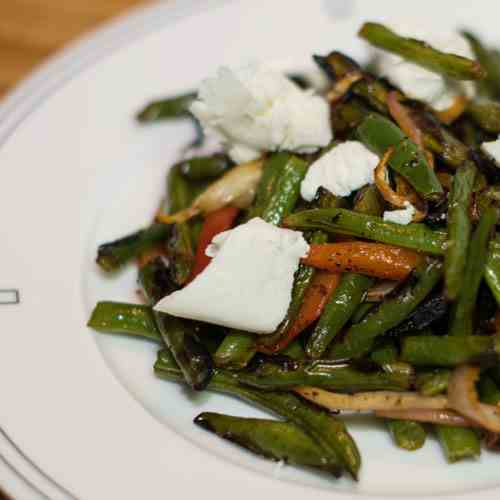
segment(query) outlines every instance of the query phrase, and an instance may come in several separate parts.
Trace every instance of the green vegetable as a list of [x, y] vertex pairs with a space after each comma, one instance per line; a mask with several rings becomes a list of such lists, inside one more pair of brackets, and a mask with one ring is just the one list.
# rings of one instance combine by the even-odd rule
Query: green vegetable
[[488, 246], [491, 230], [496, 222], [496, 214], [494, 208], [489, 208], [484, 213], [472, 237], [470, 245], [465, 269], [463, 282], [466, 286], [463, 287], [456, 303], [452, 306], [449, 333], [452, 335], [470, 335], [473, 331], [473, 313], [476, 302], [480, 284], [483, 277], [487, 256]]
[[478, 62], [454, 54], [441, 52], [435, 49], [426, 43], [412, 38], [407, 38], [400, 36], [381, 24], [375, 23], [365, 23], [359, 32], [359, 36], [363, 38], [373, 45], [382, 49], [398, 55], [407, 60], [431, 71], [456, 80], [480, 80], [486, 76], [486, 72]]
[[332, 359], [344, 359], [359, 358], [369, 353], [376, 339], [403, 321], [433, 289], [440, 280], [442, 273], [442, 264], [436, 259], [425, 259], [416, 269], [398, 295], [382, 302], [376, 310], [370, 313], [359, 323], [352, 325], [347, 331], [342, 343], [333, 346], [329, 353], [328, 357]]
[[247, 332], [232, 330], [225, 338], [214, 355], [214, 362], [217, 367], [232, 370], [241, 370], [246, 366], [256, 353], [256, 342], [255, 335]]
[[327, 304], [306, 346], [306, 352], [309, 357], [317, 359], [322, 357], [331, 342], [339, 333], [348, 321], [361, 302], [368, 289], [373, 285], [374, 280], [366, 276], [350, 273], [343, 275], [340, 283]]
[[236, 417], [214, 413], [203, 413], [194, 418], [194, 423], [215, 434], [266, 458], [276, 461], [282, 461], [292, 464], [317, 468], [331, 473], [335, 476], [339, 474], [339, 465], [337, 460], [333, 460], [309, 435], [296, 425], [288, 422], [249, 418]]
[[366, 146], [380, 156], [384, 154], [390, 146], [395, 149], [389, 160], [390, 167], [404, 177], [424, 199], [437, 200], [443, 193], [442, 187], [434, 171], [430, 166], [423, 152], [415, 143], [408, 139], [398, 126], [383, 116], [371, 112], [357, 128], [357, 134]]
[[101, 332], [122, 334], [147, 338], [156, 341], [161, 341], [161, 336], [157, 328], [153, 313], [150, 307], [142, 305], [124, 303], [105, 301], [97, 303], [87, 324], [89, 327]]
[[[171, 351], [177, 362], [188, 385], [195, 390], [201, 390], [205, 388], [212, 375], [212, 360], [207, 350], [197, 337], [194, 323], [159, 312], [154, 311], [155, 320], [163, 340]], [[139, 279], [144, 293], [152, 306], [171, 291], [168, 281], [168, 272], [162, 259], [154, 259], [141, 268]]]
[[397, 446], [409, 451], [414, 451], [422, 448], [425, 443], [427, 435], [427, 432], [421, 423], [405, 420], [389, 420], [387, 423], [389, 430]]
[[136, 116], [137, 120], [142, 123], [153, 122], [160, 120], [164, 120], [173, 119], [190, 116], [189, 111], [189, 107], [196, 98], [196, 93], [192, 93], [188, 93], [169, 98], [153, 101], [143, 108]]
[[349, 235], [412, 249], [418, 251], [435, 255], [441, 255], [445, 252], [447, 236], [444, 232], [430, 230], [425, 224], [413, 224], [405, 226], [389, 222], [385, 222], [381, 217], [371, 216], [340, 208], [316, 209], [302, 211], [289, 216], [282, 222], [286, 227], [303, 230], [319, 229], [328, 233]]
[[418, 391], [423, 395], [432, 397], [444, 393], [446, 393], [451, 372], [450, 370], [446, 369], [433, 369], [435, 370], [423, 372], [418, 374], [416, 380], [416, 384]]
[[194, 157], [180, 162], [179, 167], [180, 173], [189, 180], [197, 181], [216, 178], [222, 175], [231, 167], [232, 163], [228, 157], [224, 154], [213, 154], [215, 155]]
[[295, 360], [305, 360], [306, 356], [304, 349], [298, 339], [293, 340], [281, 353], [283, 355]]
[[396, 347], [394, 342], [390, 341], [383, 345], [373, 350], [370, 355], [370, 359], [375, 363], [381, 366], [383, 366], [397, 362], [398, 358], [398, 351]]
[[362, 391], [389, 390], [398, 391], [408, 389], [410, 385], [410, 379], [408, 373], [395, 372], [391, 373], [382, 371], [370, 372], [364, 372], [346, 365], [326, 360], [316, 360], [314, 361], [306, 361], [286, 362], [282, 364], [270, 362], [261, 364], [254, 372], [246, 372], [240, 373], [239, 378], [240, 383], [264, 390], [282, 390], [304, 385], [318, 387], [337, 392], [353, 393]]
[[291, 213], [300, 195], [300, 185], [307, 171], [307, 163], [295, 156], [285, 153], [277, 153], [279, 160], [282, 164], [279, 177], [277, 179], [272, 194], [267, 201], [266, 205], [262, 211], [262, 219], [272, 224], [279, 225], [284, 218]]
[[351, 319], [353, 324], [360, 322], [371, 310], [375, 308], [377, 304], [373, 302], [362, 302], [353, 314]]
[[170, 233], [170, 228], [163, 224], [154, 224], [147, 228], [136, 232], [125, 237], [99, 246], [96, 261], [100, 268], [108, 272], [115, 271], [119, 269], [132, 259], [137, 257], [146, 251], [165, 241]]
[[[231, 394], [247, 401], [252, 402], [285, 418], [302, 429], [319, 445], [332, 464], [336, 462], [343, 468], [347, 469], [353, 477], [357, 478], [361, 462], [361, 458], [357, 446], [343, 423], [327, 412], [314, 407], [292, 393], [284, 392], [265, 392], [246, 387], [238, 383], [238, 375], [217, 368], [208, 386], [209, 389]], [[170, 353], [161, 351], [154, 368], [155, 372], [159, 377], [177, 381], [182, 380], [180, 371], [172, 361]]]
[[484, 274], [485, 280], [494, 296], [498, 305], [500, 305], [500, 237], [498, 236], [490, 242], [489, 252], [487, 258]]
[[486, 375], [482, 375], [479, 381], [478, 386], [478, 391], [480, 398], [480, 400], [484, 403], [496, 406], [500, 404], [500, 390], [494, 380], [490, 377]]
[[468, 106], [467, 111], [475, 122], [483, 129], [489, 132], [498, 134], [500, 131], [500, 102], [489, 100], [477, 100], [471, 102]]
[[445, 255], [444, 268], [445, 274], [446, 294], [450, 300], [455, 300], [464, 283], [464, 274], [471, 229], [470, 214], [471, 197], [477, 170], [473, 162], [468, 161], [462, 166], [458, 168], [454, 176], [453, 182], [453, 186], [448, 207], [448, 217], [447, 221], [448, 235], [448, 242]]
[[494, 337], [473, 335], [465, 336], [454, 336], [450, 335], [442, 336], [427, 335], [423, 336], [410, 336], [405, 338], [402, 343], [401, 360], [416, 366], [426, 366], [453, 367], [465, 363], [471, 363], [483, 360], [487, 361], [497, 359], [498, 348], [499, 348], [498, 342]]
[[463, 459], [477, 457], [480, 455], [480, 443], [476, 433], [472, 430], [467, 428], [453, 427], [442, 425], [436, 425], [435, 428], [444, 453], [449, 463], [454, 463]]

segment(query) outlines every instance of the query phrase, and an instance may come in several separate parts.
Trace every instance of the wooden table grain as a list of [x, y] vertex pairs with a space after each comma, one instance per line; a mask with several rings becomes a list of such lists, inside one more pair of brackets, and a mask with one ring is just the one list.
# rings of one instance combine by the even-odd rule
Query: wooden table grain
[[[41, 62], [66, 44], [84, 33], [97, 27], [113, 17], [123, 13], [132, 7], [147, 3], [148, 0], [0, 0], [0, 98]], [[8, 497], [3, 495], [0, 487], [0, 500], [8, 500]]]
[[117, 15], [122, 13], [131, 8], [147, 2], [147, 0], [0, 0], [0, 98], [39, 63], [70, 41]]

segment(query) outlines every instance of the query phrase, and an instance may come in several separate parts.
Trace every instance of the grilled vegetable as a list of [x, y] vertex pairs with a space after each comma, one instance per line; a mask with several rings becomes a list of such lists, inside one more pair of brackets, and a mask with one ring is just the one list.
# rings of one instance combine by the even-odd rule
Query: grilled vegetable
[[342, 343], [333, 346], [329, 353], [328, 358], [339, 360], [354, 358], [359, 358], [367, 354], [372, 348], [374, 341], [379, 337], [402, 322], [427, 296], [432, 290], [441, 278], [442, 266], [440, 261], [429, 259], [419, 265], [415, 272], [414, 277], [410, 279], [397, 296], [382, 303], [375, 311], [368, 314], [361, 322], [351, 326], [346, 333]]
[[424, 199], [433, 200], [439, 199], [443, 192], [439, 181], [421, 149], [412, 141], [392, 122], [383, 116], [372, 113], [366, 117], [357, 129], [357, 133], [363, 143], [381, 157], [391, 147], [395, 148], [389, 160], [390, 167], [405, 178], [409, 183]]
[[468, 335], [472, 333], [473, 329], [473, 312], [484, 271], [487, 256], [488, 244], [491, 230], [496, 222], [496, 214], [494, 210], [490, 208], [485, 213], [481, 219], [472, 237], [470, 248], [465, 269], [463, 282], [467, 285], [462, 289], [457, 301], [452, 308], [449, 333], [453, 335]]
[[193, 420], [195, 424], [256, 454], [275, 461], [283, 461], [290, 464], [313, 467], [330, 473], [335, 476], [339, 474], [339, 465], [337, 460], [333, 460], [310, 436], [299, 427], [293, 423], [261, 419], [235, 417], [216, 413], [202, 413]]
[[188, 93], [169, 98], [153, 101], [141, 110], [137, 115], [137, 120], [144, 123], [149, 122], [154, 122], [160, 120], [176, 119], [178, 118], [190, 116], [189, 107], [196, 98], [196, 93], [190, 92]]
[[321, 209], [305, 210], [289, 216], [284, 219], [283, 224], [287, 227], [302, 230], [318, 229], [333, 234], [341, 234], [359, 237], [435, 255], [441, 255], [445, 252], [446, 234], [438, 231], [433, 231], [422, 224], [414, 224], [403, 226], [389, 222], [384, 222], [382, 218], [358, 213], [345, 209], [338, 208], [334, 209]]
[[[159, 331], [164, 342], [168, 346], [176, 360], [188, 385], [195, 390], [201, 390], [205, 388], [212, 375], [212, 359], [204, 346], [199, 340], [193, 323], [185, 320], [154, 311], [155, 320]], [[151, 305], [156, 304], [159, 300], [172, 291], [173, 287], [169, 281], [169, 273], [162, 259], [154, 259], [140, 270], [140, 282], [143, 290]]]
[[410, 377], [408, 373], [402, 373], [398, 372], [390, 373], [382, 371], [370, 372], [364, 372], [343, 364], [322, 360], [299, 362], [301, 361], [286, 362], [281, 365], [277, 363], [264, 363], [254, 372], [240, 374], [239, 381], [246, 385], [265, 390], [282, 390], [304, 385], [319, 387], [339, 392], [355, 393], [361, 391], [388, 390], [401, 391], [409, 388], [410, 382]]
[[490, 365], [498, 359], [498, 343], [492, 336], [454, 336], [452, 335], [440, 336], [424, 335], [426, 336], [411, 336], [404, 339], [402, 345], [401, 360], [416, 366], [427, 366], [450, 367], [456, 366], [464, 363], [477, 362]]
[[150, 307], [141, 305], [105, 301], [97, 303], [89, 320], [87, 326], [101, 332], [123, 334], [133, 336], [141, 337], [160, 342], [161, 336], [157, 328], [153, 312]]
[[424, 427], [420, 423], [406, 420], [391, 420], [386, 423], [394, 440], [398, 447], [405, 449], [409, 451], [414, 451], [422, 448], [426, 441], [427, 433]]
[[448, 242], [445, 255], [445, 265], [444, 263], [445, 276], [446, 294], [450, 300], [455, 300], [464, 282], [464, 273], [471, 230], [470, 211], [472, 191], [477, 170], [473, 162], [466, 162], [463, 166], [458, 168], [454, 178], [450, 201], [448, 207]]
[[409, 61], [421, 66], [429, 70], [455, 80], [480, 80], [486, 76], [486, 72], [478, 62], [453, 54], [441, 52], [433, 48], [425, 42], [410, 38], [405, 38], [398, 35], [386, 27], [380, 24], [370, 22], [363, 25], [358, 35], [363, 38], [373, 45], [382, 49], [398, 55]]
[[232, 163], [226, 155], [222, 154], [216, 154], [209, 156], [200, 156], [191, 158], [180, 162], [179, 167], [181, 174], [188, 179], [193, 181], [197, 181], [211, 179], [219, 177], [227, 171], [231, 167]]
[[[217, 369], [208, 387], [209, 389], [231, 394], [248, 401], [256, 403], [260, 406], [288, 419], [292, 423], [304, 430], [321, 448], [324, 454], [328, 456], [332, 464], [336, 462], [339, 466], [339, 473], [344, 468], [356, 479], [361, 463], [359, 452], [355, 443], [342, 422], [331, 415], [310, 406], [291, 393], [281, 392], [263, 392], [239, 385], [237, 375]], [[169, 353], [161, 352], [154, 368], [157, 375], [168, 380], [182, 381], [180, 370], [172, 363], [172, 359]]]
[[360, 303], [364, 295], [374, 281], [368, 277], [352, 273], [349, 273], [344, 275], [333, 295], [328, 302], [322, 315], [316, 327], [310, 337], [306, 347], [306, 351], [309, 357], [318, 359], [322, 357], [333, 339], [336, 337], [352, 315]]

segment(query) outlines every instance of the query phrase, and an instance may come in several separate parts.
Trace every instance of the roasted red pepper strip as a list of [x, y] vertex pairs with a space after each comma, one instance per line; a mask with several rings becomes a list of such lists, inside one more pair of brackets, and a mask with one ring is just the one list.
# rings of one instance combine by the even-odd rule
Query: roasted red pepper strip
[[417, 265], [421, 258], [418, 253], [398, 247], [379, 243], [352, 241], [338, 243], [311, 245], [309, 255], [301, 261], [307, 265], [334, 272], [353, 272], [379, 278], [398, 281], [406, 278]]
[[286, 333], [276, 344], [269, 346], [259, 345], [258, 350], [269, 355], [278, 352], [284, 349], [304, 330], [319, 318], [326, 304], [337, 287], [340, 281], [340, 274], [323, 271], [318, 271], [314, 275], [310, 284], [305, 293], [304, 299], [296, 318]]
[[216, 235], [232, 228], [235, 220], [239, 213], [239, 209], [231, 206], [227, 206], [207, 214], [202, 227], [197, 248], [193, 267], [187, 283], [191, 282], [194, 278], [204, 270], [212, 259], [205, 254], [206, 249]]

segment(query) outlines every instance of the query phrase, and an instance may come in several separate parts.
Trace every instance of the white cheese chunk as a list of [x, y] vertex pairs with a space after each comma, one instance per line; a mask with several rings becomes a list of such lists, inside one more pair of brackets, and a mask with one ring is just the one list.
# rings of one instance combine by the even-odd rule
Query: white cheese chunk
[[488, 155], [500, 165], [500, 137], [495, 141], [482, 143], [481, 147]]
[[231, 158], [238, 163], [254, 160], [267, 151], [287, 150], [303, 153], [315, 152], [319, 147], [326, 146], [332, 139], [329, 104], [324, 98], [309, 91], [304, 91], [282, 74], [263, 64], [253, 63], [237, 69], [220, 67], [216, 75], [203, 81], [199, 89], [198, 98], [191, 106], [191, 111], [200, 121], [206, 132], [217, 137], [226, 147]]
[[415, 207], [409, 202], [405, 202], [405, 208], [403, 209], [389, 211], [385, 211], [383, 215], [383, 220], [391, 222], [402, 225], [408, 225], [412, 220], [415, 213]]
[[338, 145], [323, 155], [310, 166], [304, 179], [301, 184], [301, 197], [308, 201], [313, 200], [319, 187], [324, 187], [334, 194], [343, 197], [348, 196], [354, 191], [374, 181], [374, 170], [379, 162], [379, 158], [358, 141], [348, 141]]
[[155, 306], [155, 310], [180, 317], [197, 320], [260, 334], [272, 333], [284, 318], [290, 305], [294, 275], [299, 265], [300, 258], [305, 257], [310, 248], [300, 232], [276, 227], [257, 217], [246, 223], [216, 236], [205, 253], [214, 258], [203, 272], [184, 288], [165, 297]]
[[[472, 98], [476, 93], [476, 88], [473, 82], [451, 81], [438, 74], [405, 60], [399, 56], [380, 50], [376, 49], [376, 72], [386, 78], [393, 84], [400, 89], [409, 97], [425, 102], [438, 111], [443, 111], [449, 108], [458, 96], [463, 95]], [[458, 34], [427, 33], [419, 28], [404, 26], [395, 26], [390, 28], [400, 35], [425, 41], [434, 48], [443, 52], [459, 55], [471, 59], [475, 58], [469, 43], [464, 37]]]

